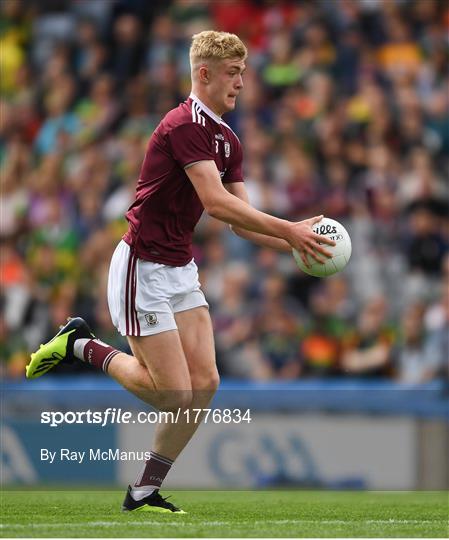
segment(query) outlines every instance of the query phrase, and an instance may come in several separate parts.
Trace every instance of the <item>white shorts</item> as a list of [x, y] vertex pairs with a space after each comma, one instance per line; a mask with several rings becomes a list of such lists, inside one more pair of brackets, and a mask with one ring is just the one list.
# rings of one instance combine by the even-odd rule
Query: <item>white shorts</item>
[[174, 314], [201, 306], [209, 307], [200, 288], [200, 283], [198, 277], [198, 268], [193, 260], [184, 266], [174, 267], [139, 259], [132, 253], [128, 244], [122, 240], [115, 250], [110, 265], [108, 283], [108, 304], [113, 324], [122, 335], [143, 336], [156, 334], [164, 331], [177, 329]]

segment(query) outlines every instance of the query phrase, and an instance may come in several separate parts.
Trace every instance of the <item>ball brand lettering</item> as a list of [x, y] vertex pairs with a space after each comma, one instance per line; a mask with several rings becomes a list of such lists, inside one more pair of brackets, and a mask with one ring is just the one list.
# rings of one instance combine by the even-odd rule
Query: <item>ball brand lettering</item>
[[334, 234], [338, 231], [337, 230], [336, 226], [334, 226], [327, 224], [329, 225], [321, 225], [315, 228], [314, 231], [317, 234], [323, 235], [326, 234]]
[[341, 240], [343, 240], [343, 235], [341, 234], [335, 234], [337, 235], [329, 236], [329, 240], [330, 239], [334, 241], [337, 242]]

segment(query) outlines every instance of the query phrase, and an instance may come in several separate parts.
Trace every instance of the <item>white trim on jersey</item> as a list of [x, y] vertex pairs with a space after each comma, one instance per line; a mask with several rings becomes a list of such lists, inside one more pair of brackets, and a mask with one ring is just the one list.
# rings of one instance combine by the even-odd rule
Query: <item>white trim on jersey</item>
[[201, 110], [207, 113], [213, 120], [219, 124], [220, 124], [224, 123], [221, 118], [206, 106], [192, 91], [189, 96], [192, 100], [200, 109]]
[[205, 120], [204, 116], [201, 115], [201, 110], [197, 103], [194, 101], [192, 101], [192, 109], [191, 107], [192, 113], [192, 120], [194, 123], [198, 123], [204, 126], [205, 126]]
[[[235, 135], [238, 140], [240, 140], [236, 134], [229, 125], [222, 120], [221, 117], [216, 114], [209, 108], [192, 92], [191, 92], [189, 96], [192, 100], [192, 118], [195, 123], [193, 110], [194, 108], [193, 104], [197, 105], [196, 106], [197, 113], [203, 120], [204, 118], [199, 111], [204, 112], [212, 119], [217, 123], [226, 127]], [[201, 123], [200, 121], [196, 123]], [[201, 125], [205, 125], [204, 123]]]
[[198, 104], [197, 104], [193, 102], [193, 105], [196, 110], [197, 116], [198, 114], [199, 123], [201, 123], [204, 127], [205, 125], [205, 119], [204, 117], [201, 113], [201, 109]]

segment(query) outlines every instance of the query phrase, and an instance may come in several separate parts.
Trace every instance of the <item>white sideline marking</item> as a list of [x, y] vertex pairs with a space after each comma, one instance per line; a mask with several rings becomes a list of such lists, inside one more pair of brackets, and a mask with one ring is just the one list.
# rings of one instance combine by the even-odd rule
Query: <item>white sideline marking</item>
[[421, 524], [437, 524], [446, 523], [445, 520], [420, 520], [396, 519], [392, 518], [390, 519], [354, 520], [341, 520], [337, 519], [333, 520], [282, 519], [276, 520], [243, 520], [239, 522], [231, 521], [205, 521], [191, 522], [187, 524], [181, 520], [161, 521], [157, 521], [149, 520], [130, 523], [126, 521], [91, 521], [83, 523], [49, 523], [27, 524], [0, 524], [0, 529], [9, 528], [24, 528], [67, 527], [75, 528], [84, 527], [96, 527], [100, 526], [107, 527], [114, 527], [122, 525], [132, 526], [149, 525], [155, 526], [180, 525], [202, 526], [207, 525], [211, 526], [232, 525], [237, 527], [248, 524], [262, 525], [267, 524], [279, 525], [286, 524], [301, 524], [352, 525], [385, 524], [395, 525], [400, 524], [414, 525]]

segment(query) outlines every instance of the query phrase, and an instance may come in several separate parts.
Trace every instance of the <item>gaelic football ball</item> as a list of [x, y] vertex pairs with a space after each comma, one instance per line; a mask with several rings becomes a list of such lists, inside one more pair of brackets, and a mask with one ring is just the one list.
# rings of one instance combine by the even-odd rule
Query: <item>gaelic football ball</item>
[[332, 258], [326, 258], [326, 262], [322, 264], [308, 256], [310, 267], [306, 267], [298, 251], [293, 248], [293, 255], [299, 268], [309, 275], [317, 277], [323, 277], [330, 276], [342, 270], [348, 264], [352, 250], [351, 240], [347, 231], [342, 224], [332, 219], [325, 217], [313, 226], [313, 231], [336, 242], [335, 246], [324, 245], [325, 249], [333, 254]]

